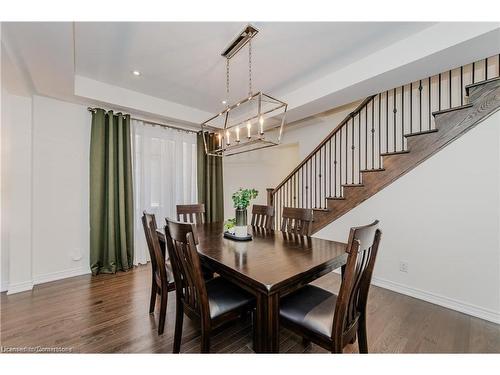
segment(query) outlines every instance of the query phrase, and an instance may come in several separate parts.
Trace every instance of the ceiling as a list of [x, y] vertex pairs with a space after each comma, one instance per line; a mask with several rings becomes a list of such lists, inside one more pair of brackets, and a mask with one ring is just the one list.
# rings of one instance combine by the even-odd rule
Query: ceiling
[[[73, 102], [101, 106], [129, 112], [151, 120], [163, 120], [195, 126], [223, 108], [221, 101], [225, 98], [225, 60], [219, 54], [245, 26], [244, 22], [181, 23], [111, 22], [39, 22], [7, 23], [2, 24], [2, 70], [3, 84], [22, 93], [30, 90], [34, 93]], [[251, 22], [259, 31], [253, 42], [253, 91], [263, 91], [289, 103], [288, 120], [295, 121], [365, 97], [369, 95], [497, 53], [500, 40], [500, 23], [329, 22], [325, 23], [293, 22]], [[231, 101], [237, 101], [248, 94], [248, 51], [245, 47], [231, 61]], [[138, 77], [132, 74], [133, 69], [142, 72]]]
[[[76, 60], [75, 65], [77, 74], [213, 113], [221, 107], [221, 102], [225, 97], [225, 59], [219, 54], [244, 27], [245, 23], [77, 23], [75, 30]], [[253, 23], [260, 30], [252, 43], [253, 90], [268, 92], [272, 95], [289, 88], [298, 86], [312, 76], [337, 69], [373, 52], [430, 26], [430, 23]], [[248, 94], [248, 48], [241, 50], [230, 62], [230, 85], [232, 100], [237, 101]], [[142, 74], [139, 78], [132, 75], [131, 70], [139, 70]]]

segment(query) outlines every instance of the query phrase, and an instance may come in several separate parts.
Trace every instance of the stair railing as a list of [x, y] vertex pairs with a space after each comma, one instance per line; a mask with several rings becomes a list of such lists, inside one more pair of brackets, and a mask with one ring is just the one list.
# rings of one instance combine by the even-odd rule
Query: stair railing
[[362, 186], [362, 172], [375, 171], [383, 169], [382, 156], [407, 152], [406, 137], [436, 131], [433, 114], [435, 112], [465, 105], [465, 86], [500, 77], [500, 54], [429, 77], [367, 97], [361, 104], [336, 126], [320, 144], [274, 189], [268, 189], [268, 203], [275, 206], [276, 228], [280, 228], [282, 207], [307, 208], [317, 210], [328, 210], [328, 200], [342, 199], [344, 186]]

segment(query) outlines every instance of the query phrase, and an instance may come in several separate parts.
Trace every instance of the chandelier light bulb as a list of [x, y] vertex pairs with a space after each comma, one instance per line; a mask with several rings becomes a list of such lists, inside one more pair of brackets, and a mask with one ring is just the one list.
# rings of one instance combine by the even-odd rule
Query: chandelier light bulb
[[263, 116], [260, 116], [259, 120], [260, 128], [260, 134], [262, 135], [264, 132], [263, 127], [264, 123], [264, 119]]
[[247, 123], [247, 137], [250, 138], [251, 138], [251, 124], [249, 120]]
[[239, 133], [240, 131], [239, 127], [236, 127], [235, 132], [236, 130], [236, 142], [240, 142], [240, 137]]
[[217, 134], [218, 138], [218, 147], [221, 148], [222, 146], [222, 137], [220, 133]]
[[226, 144], [229, 145], [230, 145], [230, 132], [231, 131], [227, 130], [226, 135]]

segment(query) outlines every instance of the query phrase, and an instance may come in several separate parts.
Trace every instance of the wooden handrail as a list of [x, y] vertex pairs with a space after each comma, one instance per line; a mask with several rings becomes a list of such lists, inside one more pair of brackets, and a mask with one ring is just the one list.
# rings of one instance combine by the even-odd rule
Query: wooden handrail
[[327, 137], [325, 137], [321, 143], [295, 168], [292, 171], [272, 192], [273, 196], [299, 169], [303, 166], [336, 134], [348, 121], [362, 110], [376, 95], [373, 95], [366, 98], [359, 104], [357, 108], [348, 115], [331, 131]]

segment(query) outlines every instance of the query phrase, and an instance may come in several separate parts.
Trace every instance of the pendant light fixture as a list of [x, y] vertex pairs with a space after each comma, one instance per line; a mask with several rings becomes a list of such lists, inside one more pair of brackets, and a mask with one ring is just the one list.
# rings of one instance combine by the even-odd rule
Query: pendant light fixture
[[[253, 93], [252, 84], [252, 40], [259, 31], [251, 25], [247, 25], [221, 54], [226, 60], [226, 99], [222, 102], [226, 105], [224, 110], [216, 114], [201, 124], [201, 126], [206, 154], [214, 156], [228, 156], [274, 146], [280, 144], [283, 132], [287, 107], [286, 103], [260, 91]], [[248, 45], [248, 96], [230, 105], [230, 60], [246, 45]]]

